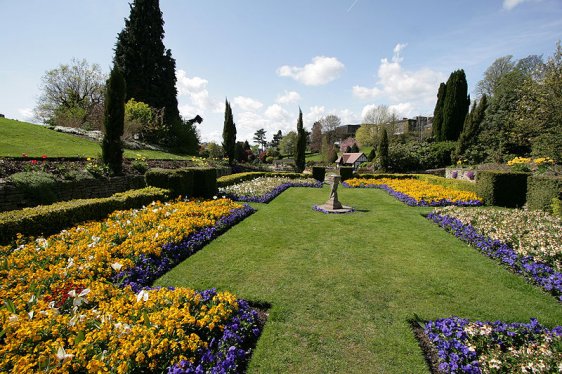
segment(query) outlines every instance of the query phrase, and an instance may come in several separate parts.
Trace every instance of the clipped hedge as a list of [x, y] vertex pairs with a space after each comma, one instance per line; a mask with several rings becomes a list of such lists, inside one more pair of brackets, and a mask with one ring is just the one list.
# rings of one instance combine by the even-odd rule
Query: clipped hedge
[[341, 180], [342, 182], [348, 179], [354, 178], [353, 177], [353, 167], [347, 167], [343, 166], [339, 168], [339, 172], [341, 177]]
[[534, 210], [541, 210], [553, 213], [553, 200], [557, 199], [562, 201], [562, 177], [548, 176], [529, 176], [527, 183], [527, 196], [526, 194], [528, 208]]
[[172, 197], [183, 196], [193, 196], [193, 191], [194, 177], [192, 169], [184, 168], [171, 169], [153, 168], [147, 171], [145, 175], [146, 185], [150, 186], [167, 189], [171, 191]]
[[312, 169], [312, 177], [317, 180], [322, 182], [325, 180], [326, 168], [324, 167], [317, 166], [313, 166]]
[[477, 183], [477, 193], [483, 200], [486, 205], [492, 205], [506, 207], [521, 207], [526, 203], [527, 183], [528, 174], [520, 172], [513, 172], [486, 170], [482, 170], [478, 172]]
[[292, 179], [303, 178], [308, 177], [303, 174], [299, 173], [281, 172], [246, 172], [242, 173], [233, 174], [221, 177], [217, 179], [217, 187], [225, 187], [236, 184], [246, 181], [252, 180], [261, 177], [284, 177]]
[[30, 172], [21, 172], [13, 174], [8, 177], [8, 181], [15, 185], [17, 189], [23, 191], [25, 198], [34, 204], [50, 204], [56, 201], [57, 197], [56, 191], [57, 187], [57, 182], [55, 178], [52, 174], [41, 171], [32, 171]]
[[115, 210], [120, 210], [136, 208], [146, 205], [156, 200], [167, 200], [170, 194], [168, 190], [152, 187], [127, 191], [106, 198], [88, 199], [83, 199], [60, 202], [50, 205], [45, 205], [0, 213], [0, 243], [7, 243], [16, 238], [18, 233], [29, 235], [49, 235], [84, 221], [102, 219]]
[[218, 192], [217, 181], [217, 174], [216, 169], [212, 168], [197, 168], [191, 170], [193, 174], [193, 187], [192, 196], [201, 197], [211, 197]]

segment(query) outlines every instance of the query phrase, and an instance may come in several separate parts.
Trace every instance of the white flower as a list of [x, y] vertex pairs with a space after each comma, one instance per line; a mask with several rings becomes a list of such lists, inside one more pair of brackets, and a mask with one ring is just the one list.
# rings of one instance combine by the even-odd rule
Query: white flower
[[116, 271], [120, 271], [120, 269], [121, 269], [123, 265], [117, 262], [116, 262], [112, 264], [111, 263], [111, 267]]
[[68, 359], [70, 359], [75, 356], [72, 354], [67, 354], [64, 348], [60, 346], [57, 352], [56, 357], [59, 361], [62, 361]]
[[149, 297], [149, 295], [148, 291], [144, 290], [141, 290], [137, 295], [136, 300], [137, 298], [137, 302], [138, 302], [142, 301], [140, 300], [147, 301]]
[[13, 323], [17, 322], [19, 320], [19, 316], [15, 314], [13, 314], [8, 318], [8, 322]]
[[83, 303], [88, 303], [87, 299], [84, 297], [90, 292], [90, 288], [85, 288], [87, 289], [82, 290], [78, 295], [75, 290], [68, 291], [68, 295], [73, 298], [73, 306], [77, 307], [81, 305]]
[[30, 311], [29, 313], [28, 311], [28, 315], [30, 320], [33, 319], [34, 313], [34, 311]]

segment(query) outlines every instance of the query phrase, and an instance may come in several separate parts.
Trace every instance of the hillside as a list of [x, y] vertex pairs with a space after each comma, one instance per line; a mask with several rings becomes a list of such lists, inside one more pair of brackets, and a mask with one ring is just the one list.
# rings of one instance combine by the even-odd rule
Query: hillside
[[[99, 143], [77, 136], [56, 132], [45, 127], [15, 120], [0, 118], [0, 157], [18, 157], [25, 153], [30, 157], [40, 157], [43, 155], [50, 157], [98, 157], [101, 153], [101, 149]], [[139, 154], [150, 159], [185, 159], [189, 157], [162, 152], [147, 150], [125, 150], [124, 154], [126, 158], [134, 158]]]

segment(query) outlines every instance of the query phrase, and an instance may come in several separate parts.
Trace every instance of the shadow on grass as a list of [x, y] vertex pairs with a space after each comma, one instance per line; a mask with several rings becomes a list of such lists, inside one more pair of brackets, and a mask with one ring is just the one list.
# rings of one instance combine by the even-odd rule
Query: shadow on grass
[[429, 370], [432, 374], [443, 374], [443, 372], [438, 369], [439, 362], [438, 357], [438, 353], [434, 346], [431, 342], [426, 334], [425, 335], [424, 329], [421, 325], [419, 320], [413, 318], [407, 320], [422, 352], [427, 366]]
[[250, 353], [246, 358], [240, 365], [238, 369], [238, 373], [246, 373], [247, 371], [248, 365], [251, 360], [256, 347], [257, 343], [260, 338], [262, 334], [269, 316], [269, 311], [272, 306], [270, 303], [262, 301], [256, 301], [246, 300], [248, 304], [257, 314], [257, 322], [259, 330], [259, 334], [245, 345], [244, 349]]

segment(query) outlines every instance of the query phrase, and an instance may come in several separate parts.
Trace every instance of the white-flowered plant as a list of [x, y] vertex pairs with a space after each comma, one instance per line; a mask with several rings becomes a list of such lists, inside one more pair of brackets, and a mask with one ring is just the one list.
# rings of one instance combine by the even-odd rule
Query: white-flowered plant
[[246, 181], [241, 183], [225, 187], [219, 188], [219, 193], [233, 195], [241, 197], [243, 196], [250, 197], [257, 197], [262, 196], [272, 191], [276, 188], [284, 184], [293, 182], [304, 183], [314, 183], [317, 181], [311, 178], [305, 179], [292, 179], [284, 177], [260, 177], [250, 181]]
[[435, 209], [434, 212], [441, 215], [447, 215], [458, 219], [464, 224], [470, 224], [483, 235], [510, 245], [520, 256], [531, 256], [537, 261], [548, 264], [558, 271], [562, 271], [562, 219], [541, 211], [531, 211], [519, 209], [477, 208], [444, 207]]

